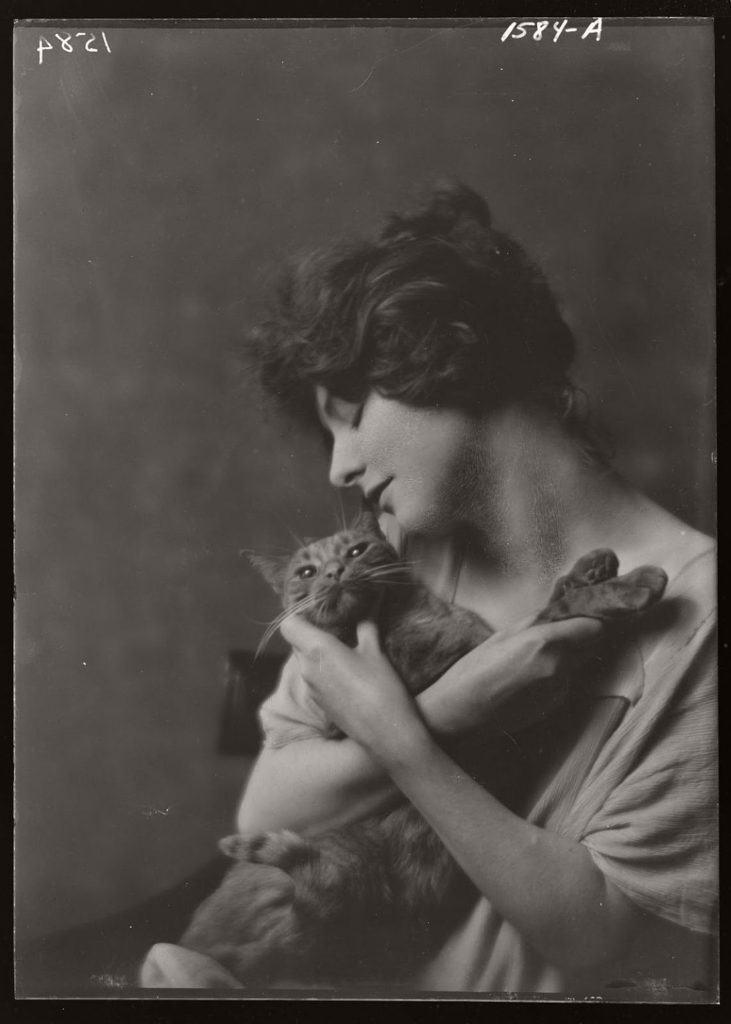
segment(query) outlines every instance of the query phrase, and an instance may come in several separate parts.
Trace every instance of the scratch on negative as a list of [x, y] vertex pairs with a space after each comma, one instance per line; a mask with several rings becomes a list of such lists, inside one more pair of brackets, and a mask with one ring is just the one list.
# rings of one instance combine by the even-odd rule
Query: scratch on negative
[[443, 33], [446, 29], [441, 29], [431, 33], [428, 37], [400, 50], [396, 50], [375, 60], [369, 72], [363, 81], [357, 86], [350, 90], [351, 94], [357, 92], [366, 85], [373, 75], [377, 66], [384, 61], [399, 55], [404, 54], [430, 41], [436, 34]]
[[503, 734], [510, 739], [517, 749], [521, 750], [520, 745], [516, 739], [507, 731], [503, 730]]

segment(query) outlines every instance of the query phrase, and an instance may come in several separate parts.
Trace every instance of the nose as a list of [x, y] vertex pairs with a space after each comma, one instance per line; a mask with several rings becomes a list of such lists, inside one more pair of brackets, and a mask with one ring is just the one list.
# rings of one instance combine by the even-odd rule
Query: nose
[[344, 571], [344, 567], [341, 563], [334, 561], [330, 561], [325, 566], [323, 571], [325, 578], [333, 580], [338, 580]]
[[348, 430], [339, 430], [334, 434], [329, 476], [330, 482], [336, 487], [347, 487], [356, 484], [365, 471], [365, 465], [359, 451], [355, 432]]

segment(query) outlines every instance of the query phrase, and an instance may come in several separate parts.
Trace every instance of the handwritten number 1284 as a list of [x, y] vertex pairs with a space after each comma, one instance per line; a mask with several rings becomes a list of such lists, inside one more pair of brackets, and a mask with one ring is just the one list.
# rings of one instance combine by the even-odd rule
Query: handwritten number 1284
[[[100, 52], [94, 44], [97, 37], [95, 33], [79, 32], [57, 32], [54, 37], [58, 42], [62, 51], [66, 53], [74, 53], [72, 42], [77, 40], [80, 48], [83, 37], [87, 37], [83, 48], [86, 52], [93, 53]], [[54, 45], [41, 35], [38, 45], [39, 65], [43, 63], [44, 52], [54, 50]], [[101, 31], [100, 35], [107, 52], [112, 53], [105, 32]]]

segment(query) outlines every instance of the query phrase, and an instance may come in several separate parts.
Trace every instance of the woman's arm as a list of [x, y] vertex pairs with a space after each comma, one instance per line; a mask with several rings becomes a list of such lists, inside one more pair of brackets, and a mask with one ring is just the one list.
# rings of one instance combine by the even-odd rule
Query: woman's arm
[[361, 745], [346, 737], [340, 741], [321, 738], [302, 739], [278, 748], [263, 748], [249, 776], [237, 813], [236, 827], [242, 834], [290, 829], [304, 835], [312, 835], [374, 814], [400, 798], [399, 790], [382, 767], [370, 757]]
[[469, 777], [443, 752], [426, 730], [415, 727], [397, 748], [382, 748], [379, 755], [391, 778], [431, 825], [476, 887], [540, 954], [556, 966], [577, 969], [613, 961], [646, 917], [598, 870], [587, 849], [581, 843], [533, 825], [512, 813]]
[[[602, 627], [592, 619], [576, 619], [498, 633], [463, 658], [416, 700], [428, 728], [444, 741], [480, 725], [487, 730], [515, 729], [528, 724], [563, 697], [563, 687], [552, 682], [558, 676], [564, 677]], [[260, 754], [248, 780], [237, 813], [237, 828], [244, 833], [289, 828], [308, 835], [377, 813], [399, 799], [399, 790], [382, 766], [375, 761], [360, 744], [347, 737], [341, 740], [303, 739], [279, 748], [265, 748]]]
[[331, 718], [352, 737], [429, 822], [477, 888], [538, 952], [553, 964], [578, 969], [613, 959], [645, 917], [596, 867], [587, 849], [579, 842], [531, 825], [510, 811], [460, 769], [433, 738], [411, 695], [406, 691], [379, 646], [377, 630], [371, 622], [359, 625], [358, 647], [351, 650], [302, 620], [291, 621], [286, 630], [297, 656], [304, 677]]

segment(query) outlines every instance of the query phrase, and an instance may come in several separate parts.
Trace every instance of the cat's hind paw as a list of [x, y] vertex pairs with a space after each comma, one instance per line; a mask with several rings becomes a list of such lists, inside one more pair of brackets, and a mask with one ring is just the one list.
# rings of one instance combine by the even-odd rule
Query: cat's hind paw
[[211, 988], [218, 989], [243, 988], [243, 986], [232, 974], [211, 958], [180, 946], [166, 943], [158, 943], [151, 948], [139, 970], [138, 979], [141, 988]]
[[254, 834], [236, 834], [220, 839], [218, 846], [223, 853], [235, 860], [274, 866], [287, 871], [296, 865], [311, 859], [315, 851], [313, 847], [298, 835], [288, 830], [284, 830], [277, 832], [272, 831]]

